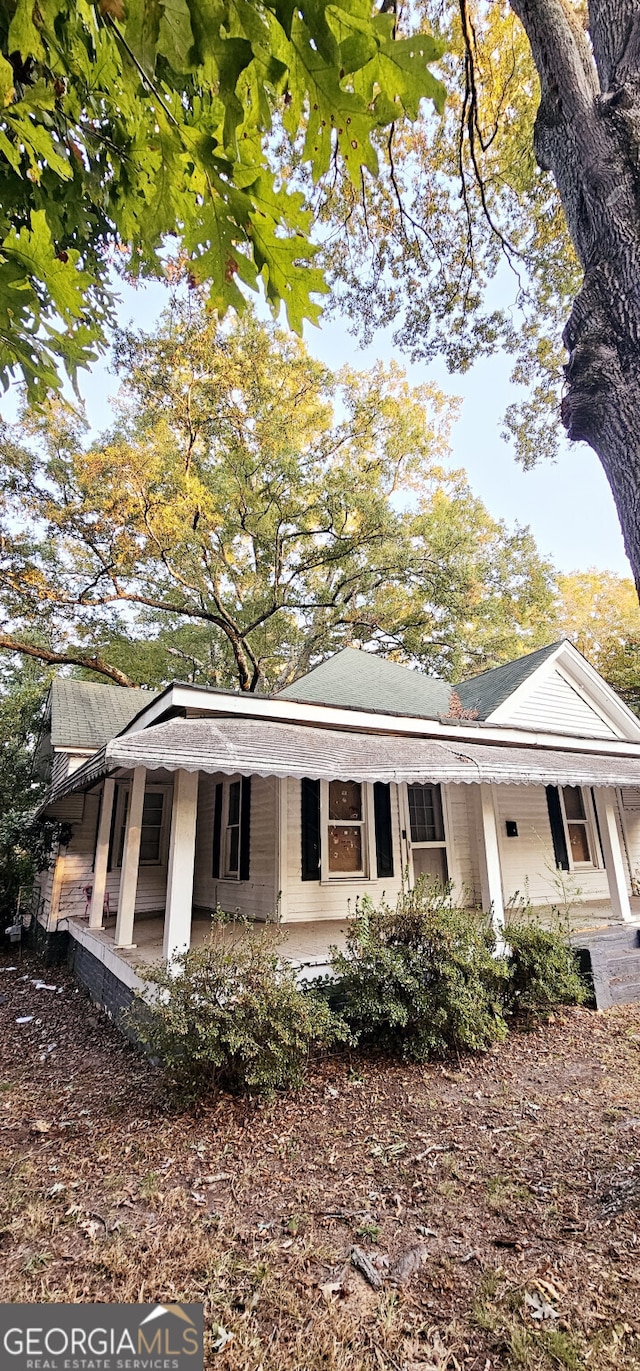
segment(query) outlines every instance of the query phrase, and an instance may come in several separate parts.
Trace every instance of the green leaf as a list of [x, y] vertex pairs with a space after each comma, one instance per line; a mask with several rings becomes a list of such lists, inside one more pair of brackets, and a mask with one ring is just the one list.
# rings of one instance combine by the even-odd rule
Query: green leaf
[[34, 12], [36, 7], [33, 0], [17, 0], [15, 11], [9, 27], [7, 43], [8, 53], [18, 52], [23, 59], [31, 56], [43, 61], [45, 55], [39, 31], [34, 22]]
[[12, 227], [0, 246], [0, 250], [4, 257], [23, 266], [29, 278], [44, 285], [56, 310], [63, 317], [78, 318], [85, 307], [84, 293], [90, 281], [88, 273], [77, 269], [78, 252], [64, 253], [65, 260], [56, 254], [44, 209], [31, 212], [31, 229], [24, 227], [18, 232]]
[[445, 87], [429, 72], [427, 64], [442, 55], [444, 46], [428, 35], [419, 35], [410, 39], [389, 39], [381, 43], [378, 56], [361, 71], [360, 78], [362, 83], [359, 88], [370, 98], [377, 83], [383, 94], [392, 97], [398, 95], [403, 109], [410, 119], [417, 120], [421, 100], [427, 98], [432, 100], [439, 113], [443, 112], [446, 95]]
[[4, 56], [0, 55], [0, 104], [4, 107], [11, 104], [14, 98], [15, 93], [13, 69], [10, 63]]
[[159, 28], [157, 52], [165, 56], [174, 70], [185, 71], [189, 68], [189, 56], [193, 47], [193, 36], [189, 8], [186, 0], [161, 0], [163, 13]]
[[363, 66], [377, 54], [378, 46], [375, 36], [372, 32], [370, 20], [366, 22], [335, 5], [328, 5], [326, 11], [327, 22], [339, 45], [341, 68], [348, 73], [354, 72]]
[[161, 22], [164, 17], [160, 0], [128, 0], [126, 8], [126, 19], [125, 36], [138, 61], [145, 71], [152, 75], [155, 69], [156, 56]]

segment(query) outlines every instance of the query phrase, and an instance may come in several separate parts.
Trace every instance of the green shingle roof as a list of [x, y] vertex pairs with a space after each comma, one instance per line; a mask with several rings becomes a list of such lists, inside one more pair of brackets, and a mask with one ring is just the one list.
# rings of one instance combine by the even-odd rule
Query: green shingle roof
[[528, 654], [502, 666], [488, 670], [455, 687], [465, 709], [477, 709], [479, 719], [486, 719], [513, 694], [516, 689], [561, 645], [558, 641], [543, 648]]
[[451, 688], [446, 682], [358, 649], [345, 648], [281, 691], [278, 696], [293, 700], [430, 718], [448, 713]]
[[[430, 718], [448, 714], [452, 687], [444, 681], [361, 650], [347, 647], [280, 692], [280, 696], [293, 700]], [[485, 720], [530, 676], [559, 645], [555, 643], [499, 667], [486, 671], [455, 687], [465, 709], [476, 709], [479, 720]]]
[[148, 690], [123, 688], [115, 685], [96, 683], [57, 677], [52, 683], [50, 701], [51, 742], [53, 747], [91, 749], [97, 750], [118, 734], [157, 693]]

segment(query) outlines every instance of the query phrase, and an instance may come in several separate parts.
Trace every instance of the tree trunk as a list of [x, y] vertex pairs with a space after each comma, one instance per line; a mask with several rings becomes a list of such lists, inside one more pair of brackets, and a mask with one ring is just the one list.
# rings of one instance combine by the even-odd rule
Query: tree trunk
[[597, 453], [610, 483], [639, 596], [640, 592], [640, 0], [589, 0], [590, 43], [575, 13], [561, 0], [510, 0], [528, 35], [541, 84], [541, 100], [536, 121], [535, 149], [540, 167], [553, 173], [584, 277], [563, 337], [570, 357], [566, 369], [567, 385], [561, 416], [571, 439], [586, 441]]

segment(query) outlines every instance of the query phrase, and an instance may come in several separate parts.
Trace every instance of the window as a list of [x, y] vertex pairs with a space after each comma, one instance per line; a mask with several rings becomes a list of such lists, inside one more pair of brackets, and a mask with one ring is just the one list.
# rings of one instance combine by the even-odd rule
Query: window
[[407, 785], [407, 795], [413, 876], [414, 882], [421, 876], [432, 882], [436, 881], [444, 885], [448, 879], [448, 870], [442, 800], [440, 785]]
[[214, 786], [213, 802], [212, 855], [212, 873], [214, 878], [241, 881], [250, 880], [251, 777], [244, 778], [221, 781]]
[[164, 812], [164, 794], [160, 791], [147, 791], [144, 796], [140, 851], [140, 863], [159, 864], [161, 857], [161, 842]]
[[237, 879], [239, 872], [240, 838], [241, 786], [240, 781], [235, 781], [229, 784], [227, 800], [227, 813], [225, 839], [225, 853], [224, 872], [225, 876]]
[[[157, 788], [145, 790], [143, 806], [139, 861], [141, 865], [159, 865], [163, 859], [163, 846], [165, 811], [165, 792]], [[113, 833], [117, 832], [118, 836], [116, 851], [116, 866], [121, 868], [123, 859], [127, 820], [130, 800], [130, 790], [128, 786], [119, 786], [114, 806], [114, 823]]]
[[595, 865], [593, 853], [594, 851], [590, 817], [582, 788], [575, 786], [564, 786], [561, 791], [568, 850], [572, 866]]
[[409, 785], [408, 792], [411, 837], [412, 843], [444, 842], [444, 832], [440, 786]]
[[363, 805], [363, 787], [359, 782], [333, 780], [328, 783], [328, 867], [329, 875], [339, 876], [364, 874], [364, 845], [365, 841]]

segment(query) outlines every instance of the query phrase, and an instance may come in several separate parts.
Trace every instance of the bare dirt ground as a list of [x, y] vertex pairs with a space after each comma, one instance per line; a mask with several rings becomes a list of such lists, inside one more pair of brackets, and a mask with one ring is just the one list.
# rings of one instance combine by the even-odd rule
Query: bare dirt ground
[[[209, 1334], [208, 1369], [382, 1371], [490, 1371], [494, 1368], [640, 1368], [640, 1006], [597, 1015], [587, 1010], [569, 1010], [534, 1032], [517, 1034], [485, 1056], [425, 1068], [342, 1056], [312, 1068], [304, 1091], [265, 1105], [221, 1097], [194, 1113], [179, 1112], [167, 1102], [160, 1073], [141, 1060], [64, 972], [47, 970], [36, 987], [42, 968], [26, 954], [18, 961], [0, 955], [0, 1299], [6, 1301], [203, 1301]], [[352, 1263], [354, 1246], [369, 1261], [368, 1280]], [[233, 1336], [218, 1353], [213, 1346], [218, 1324]]]

